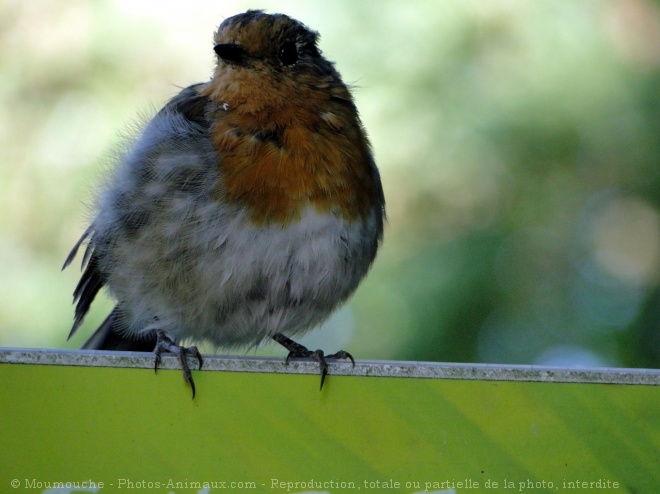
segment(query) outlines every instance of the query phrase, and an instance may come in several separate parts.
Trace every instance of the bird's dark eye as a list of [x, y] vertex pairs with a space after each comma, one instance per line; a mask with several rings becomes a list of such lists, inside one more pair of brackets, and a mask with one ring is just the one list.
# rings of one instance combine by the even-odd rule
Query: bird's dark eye
[[292, 41], [287, 41], [281, 48], [278, 55], [279, 59], [282, 64], [286, 66], [294, 64], [298, 59], [298, 54], [296, 44]]

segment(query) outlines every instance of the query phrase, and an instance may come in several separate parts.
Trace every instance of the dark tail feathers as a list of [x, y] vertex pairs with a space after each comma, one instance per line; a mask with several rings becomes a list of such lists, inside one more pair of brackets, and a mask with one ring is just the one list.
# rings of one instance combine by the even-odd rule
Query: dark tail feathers
[[148, 352], [152, 352], [156, 345], [156, 335], [149, 334], [132, 339], [117, 329], [120, 327], [119, 321], [121, 314], [119, 307], [116, 306], [82, 347], [84, 349], [107, 350]]

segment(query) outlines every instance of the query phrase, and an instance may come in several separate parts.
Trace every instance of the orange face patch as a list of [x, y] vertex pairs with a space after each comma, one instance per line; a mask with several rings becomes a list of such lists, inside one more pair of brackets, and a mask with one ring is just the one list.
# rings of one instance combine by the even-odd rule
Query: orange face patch
[[238, 43], [246, 59], [238, 62], [219, 60], [214, 76], [199, 92], [210, 99], [216, 108], [210, 112], [212, 142], [220, 157], [218, 165], [222, 179], [217, 191], [217, 200], [225, 200], [247, 209], [253, 224], [285, 224], [299, 219], [304, 209], [312, 205], [318, 211], [340, 215], [348, 220], [366, 218], [377, 205], [382, 205], [382, 197], [368, 141], [349, 92], [332, 65], [317, 55], [289, 66], [280, 63], [272, 46], [281, 34], [280, 29], [268, 23], [284, 20], [254, 19], [241, 26], [231, 24], [223, 27], [216, 35], [216, 43]]

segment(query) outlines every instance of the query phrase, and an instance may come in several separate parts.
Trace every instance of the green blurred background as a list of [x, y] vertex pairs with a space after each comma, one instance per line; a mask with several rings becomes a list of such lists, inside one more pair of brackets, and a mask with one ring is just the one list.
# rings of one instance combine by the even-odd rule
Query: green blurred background
[[[109, 310], [112, 302], [100, 298], [78, 336], [66, 341], [72, 318], [71, 294], [79, 275], [76, 266], [60, 273], [65, 256], [84, 229], [93, 188], [111, 162], [113, 147], [141, 115], [150, 115], [182, 86], [209, 79], [213, 64], [212, 33], [222, 19], [251, 7], [293, 15], [321, 33], [321, 48], [355, 89], [358, 106], [373, 142], [386, 193], [389, 218], [384, 245], [372, 271], [350, 304], [303, 342], [332, 351], [344, 346], [358, 358], [587, 366], [660, 367], [660, 4], [649, 0], [571, 1], [538, 0], [316, 1], [82, 1], [33, 2], [0, 0], [0, 346], [77, 348]], [[271, 346], [256, 353], [284, 355], [284, 351]]]

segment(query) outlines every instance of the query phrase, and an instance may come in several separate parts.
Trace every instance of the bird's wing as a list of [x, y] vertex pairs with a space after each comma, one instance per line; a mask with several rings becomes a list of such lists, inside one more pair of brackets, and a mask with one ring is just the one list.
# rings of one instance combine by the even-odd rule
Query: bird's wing
[[[82, 244], [87, 243], [82, 262], [82, 276], [74, 291], [75, 316], [73, 325], [68, 337], [71, 338], [81, 325], [94, 299], [107, 280], [108, 274], [104, 272], [98, 248], [112, 241], [105, 235], [99, 235], [93, 221], [75, 245], [66, 259], [62, 269], [66, 268], [76, 256]], [[150, 338], [139, 335], [129, 335], [122, 331], [122, 313], [121, 300], [82, 348], [99, 349], [114, 349], [140, 351], [154, 348]], [[202, 84], [195, 84], [184, 89], [167, 103], [152, 120], [174, 116], [183, 120], [189, 127], [207, 133], [211, 123], [207, 115], [209, 104], [208, 98], [199, 94], [198, 89]]]

